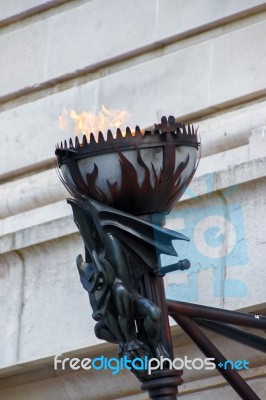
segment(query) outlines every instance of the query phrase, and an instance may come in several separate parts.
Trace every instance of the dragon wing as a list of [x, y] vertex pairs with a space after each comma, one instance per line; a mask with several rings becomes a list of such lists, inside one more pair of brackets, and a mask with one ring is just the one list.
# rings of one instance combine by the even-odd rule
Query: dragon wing
[[106, 232], [116, 235], [123, 243], [137, 254], [139, 254], [142, 248], [144, 252], [145, 244], [157, 250], [157, 255], [164, 254], [175, 256], [177, 255], [172, 243], [173, 240], [184, 240], [188, 241], [190, 239], [180, 233], [167, 229], [155, 224], [153, 224], [143, 219], [103, 204], [84, 196], [85, 204], [89, 209], [103, 243], [105, 240]]

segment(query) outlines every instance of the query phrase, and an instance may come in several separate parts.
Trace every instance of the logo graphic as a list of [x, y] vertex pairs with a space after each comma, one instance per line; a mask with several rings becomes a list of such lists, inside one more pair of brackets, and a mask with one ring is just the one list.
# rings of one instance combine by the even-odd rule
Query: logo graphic
[[[73, 370], [80, 370], [78, 369], [88, 370], [93, 369], [98, 371], [103, 370], [108, 370], [112, 371], [112, 375], [116, 375], [121, 371], [125, 369], [138, 371], [143, 370], [147, 371], [150, 376], [152, 371], [163, 370], [167, 362], [167, 368], [171, 370], [181, 370], [185, 368], [189, 370], [199, 370], [203, 369], [208, 370], [212, 370], [216, 368], [215, 358], [197, 358], [191, 359], [186, 356], [183, 358], [176, 358], [172, 360], [161, 356], [160, 358], [149, 358], [146, 356], [143, 358], [137, 358], [129, 359], [125, 356], [118, 359], [114, 357], [108, 358], [102, 355], [102, 356], [91, 359], [87, 357], [82, 359], [76, 358], [60, 358], [61, 354], [54, 356], [54, 370], [69, 368]], [[249, 370], [249, 362], [245, 360], [238, 360], [234, 361], [230, 360], [226, 360], [224, 363], [220, 362], [217, 366], [221, 369], [235, 369], [240, 370], [245, 369]]]
[[217, 366], [221, 369], [228, 370], [235, 370], [233, 369], [240, 370], [244, 370], [242, 369], [248, 370], [250, 369], [249, 364], [249, 362], [245, 360], [238, 360], [234, 361], [230, 360], [226, 360], [224, 363], [220, 362]]
[[[179, 256], [178, 259], [187, 258], [190, 260], [191, 266], [189, 270], [183, 272], [179, 271], [174, 273], [177, 281], [178, 282], [178, 274], [182, 274], [182, 283], [175, 283], [166, 285], [166, 297], [184, 301], [194, 302], [199, 300], [199, 274], [204, 271], [211, 271], [213, 284], [208, 290], [212, 293], [214, 297], [243, 297], [247, 296], [247, 285], [236, 275], [237, 279], [231, 279], [226, 277], [226, 273], [230, 267], [244, 267], [248, 264], [248, 259], [243, 213], [241, 205], [232, 201], [231, 195], [235, 193], [236, 187], [231, 187], [224, 195], [218, 196], [212, 193], [210, 196], [205, 197], [204, 201], [192, 201], [191, 207], [188, 204], [180, 210], [171, 212], [166, 218], [166, 226], [172, 229], [176, 230], [190, 238], [190, 242], [186, 242], [176, 241], [175, 246], [177, 252]], [[205, 176], [207, 193], [211, 193], [214, 180], [214, 174], [209, 174]], [[162, 256], [161, 260], [163, 272], [163, 267], [176, 262], [172, 257]], [[198, 197], [189, 188], [186, 193], [190, 197]]]

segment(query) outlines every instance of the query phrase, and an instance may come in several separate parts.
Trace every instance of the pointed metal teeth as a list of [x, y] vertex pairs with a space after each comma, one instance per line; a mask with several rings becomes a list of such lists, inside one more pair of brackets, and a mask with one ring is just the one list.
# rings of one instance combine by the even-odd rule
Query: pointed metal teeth
[[91, 133], [90, 136], [90, 144], [95, 144], [96, 142], [95, 137], [93, 133]]
[[165, 116], [164, 115], [161, 119], [161, 123], [167, 125], [167, 117]]
[[98, 133], [98, 143], [104, 142], [105, 140], [102, 132], [100, 130]]
[[114, 138], [111, 130], [109, 129], [108, 128], [107, 135], [107, 141], [111, 140], [111, 142]]
[[116, 141], [118, 139], [122, 139], [123, 138], [121, 130], [118, 128], [116, 132]]
[[138, 135], [142, 136], [141, 131], [139, 126], [137, 125], [135, 129], [135, 136], [139, 136]]
[[171, 125], [175, 125], [176, 121], [175, 122], [175, 117], [171, 115], [171, 116], [168, 117], [168, 124]]
[[76, 136], [75, 139], [75, 146], [76, 148], [80, 147], [80, 144], [78, 136]]
[[[164, 116], [161, 119], [161, 124], [154, 124], [154, 129], [146, 130], [148, 131], [141, 130], [137, 124], [135, 130], [131, 130], [128, 126], [123, 134], [119, 128], [113, 133], [109, 128], [104, 136], [101, 131], [95, 133], [91, 133], [89, 137], [84, 134], [81, 140], [77, 135], [74, 139], [70, 137], [69, 142], [65, 140], [56, 146], [64, 151], [64, 150], [69, 149], [72, 151], [80, 152], [83, 154], [93, 152], [97, 153], [98, 147], [98, 143], [101, 151], [105, 149], [109, 151], [113, 148], [113, 142], [118, 148], [120, 145], [124, 147], [133, 145], [136, 143], [141, 144], [144, 137], [159, 144], [163, 138], [176, 141], [177, 145], [186, 142], [196, 146], [200, 146], [200, 140], [198, 137], [198, 127], [196, 128], [192, 125], [176, 122], [175, 117], [171, 115], [168, 118]], [[72, 145], [74, 141], [75, 147]]]
[[84, 133], [82, 143], [83, 146], [87, 145], [88, 141], [87, 143], [87, 137]]

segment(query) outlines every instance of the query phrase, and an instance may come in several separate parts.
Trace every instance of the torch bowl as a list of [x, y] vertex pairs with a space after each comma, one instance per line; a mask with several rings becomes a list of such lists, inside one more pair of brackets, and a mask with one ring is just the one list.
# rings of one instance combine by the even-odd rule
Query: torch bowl
[[132, 133], [128, 127], [124, 135], [118, 128], [115, 136], [109, 129], [105, 139], [102, 132], [98, 132], [98, 140], [96, 141], [95, 134], [91, 133], [89, 142], [85, 135], [81, 143], [77, 137], [74, 143], [72, 139], [57, 146], [56, 151], [61, 179], [70, 193], [75, 197], [86, 195], [100, 202], [135, 215], [140, 215], [170, 211], [174, 204], [182, 195], [189, 184], [195, 172], [199, 158], [199, 143], [197, 133], [193, 126], [177, 123], [174, 117], [162, 117], [161, 124], [155, 125], [153, 130], [141, 131], [138, 126]]

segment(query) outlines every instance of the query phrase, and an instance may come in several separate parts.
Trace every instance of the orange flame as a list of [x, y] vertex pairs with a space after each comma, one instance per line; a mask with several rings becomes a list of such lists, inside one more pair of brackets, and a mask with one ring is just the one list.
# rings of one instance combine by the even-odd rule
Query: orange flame
[[98, 115], [91, 112], [83, 112], [79, 114], [74, 110], [68, 111], [65, 107], [59, 117], [59, 121], [60, 129], [65, 130], [69, 125], [70, 118], [72, 121], [72, 126], [74, 123], [74, 134], [76, 135], [80, 134], [86, 135], [88, 139], [91, 132], [97, 135], [100, 130], [106, 138], [107, 129], [113, 129], [115, 134], [116, 129], [118, 128], [125, 132], [125, 125], [129, 115], [128, 111], [124, 111], [109, 109], [102, 105]]

